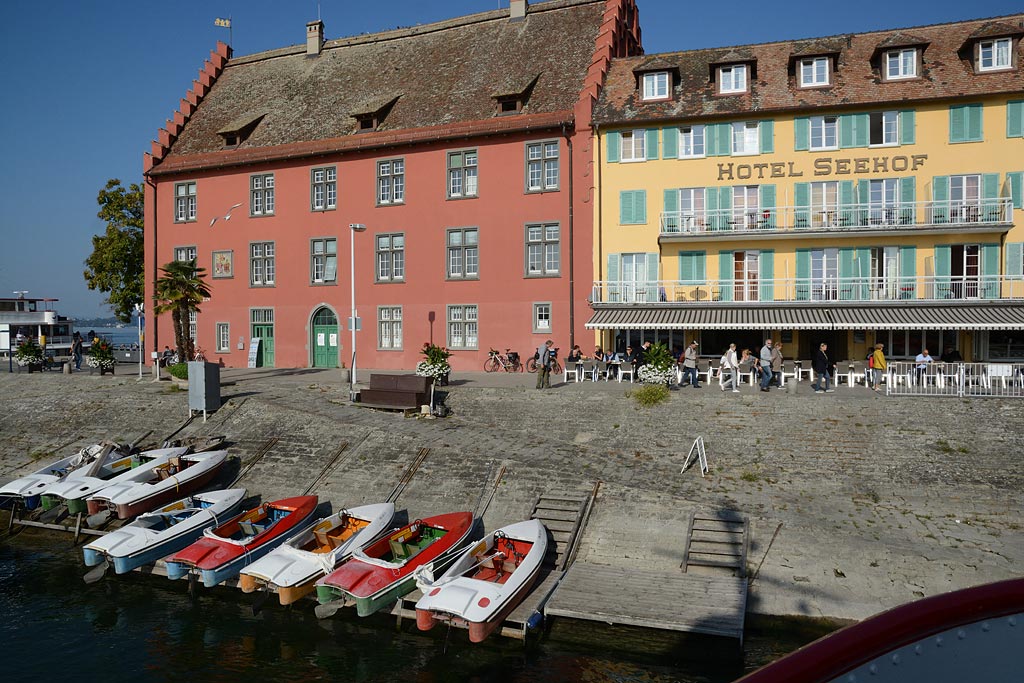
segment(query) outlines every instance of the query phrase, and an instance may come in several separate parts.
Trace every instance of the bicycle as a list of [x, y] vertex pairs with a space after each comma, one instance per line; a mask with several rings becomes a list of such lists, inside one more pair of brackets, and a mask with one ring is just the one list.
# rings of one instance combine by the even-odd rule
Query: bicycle
[[[551, 359], [551, 372], [555, 374], [563, 373], [563, 369], [557, 359], [558, 346], [550, 351]], [[526, 364], [526, 368], [527, 372], [533, 373], [537, 372], [538, 367], [537, 366], [538, 358], [531, 357]]]
[[[196, 346], [194, 353], [193, 360], [198, 361], [206, 361], [205, 351], [200, 347]], [[178, 353], [175, 350], [168, 358], [167, 365], [177, 365], [180, 361]]]
[[489, 357], [484, 363], [484, 368], [485, 372], [497, 372], [500, 368], [507, 372], [523, 372], [523, 367], [518, 354], [506, 348], [505, 356], [493, 348], [489, 350]]

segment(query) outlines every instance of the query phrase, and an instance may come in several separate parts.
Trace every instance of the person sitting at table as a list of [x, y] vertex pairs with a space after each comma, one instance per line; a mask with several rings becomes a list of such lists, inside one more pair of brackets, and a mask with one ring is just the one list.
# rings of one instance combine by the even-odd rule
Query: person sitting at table
[[570, 351], [566, 358], [566, 363], [578, 363], [583, 360], [583, 356], [579, 345], [574, 345]]
[[594, 352], [593, 358], [596, 362], [600, 362], [605, 361], [605, 354], [601, 347], [597, 345]]

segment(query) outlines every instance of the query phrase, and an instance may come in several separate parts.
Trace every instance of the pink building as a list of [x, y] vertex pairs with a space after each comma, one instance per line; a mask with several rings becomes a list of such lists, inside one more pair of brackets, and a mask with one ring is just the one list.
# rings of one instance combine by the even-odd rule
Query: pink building
[[[307, 24], [307, 44], [237, 58], [221, 43], [145, 158], [147, 299], [163, 263], [194, 258], [207, 273], [213, 295], [194, 320], [192, 332], [209, 359], [231, 367], [246, 366], [253, 338], [258, 338], [257, 364], [280, 367], [334, 367], [350, 361], [349, 328], [353, 258], [356, 307], [363, 326], [358, 335], [358, 367], [412, 369], [426, 341], [449, 346], [455, 370], [480, 370], [490, 348], [527, 353], [550, 337], [561, 347], [587, 342], [593, 251], [591, 111], [611, 58], [642, 52], [635, 0], [554, 0], [527, 7], [525, 0], [512, 0], [512, 7], [418, 27], [325, 41], [321, 21]], [[173, 343], [170, 315], [147, 317], [148, 337], [155, 351]]]

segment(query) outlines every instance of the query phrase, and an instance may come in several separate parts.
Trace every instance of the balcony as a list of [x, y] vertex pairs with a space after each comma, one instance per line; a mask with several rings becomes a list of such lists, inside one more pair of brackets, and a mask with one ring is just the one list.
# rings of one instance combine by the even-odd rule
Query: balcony
[[754, 302], [773, 303], [806, 302], [895, 302], [911, 303], [926, 302], [1024, 300], [1024, 277], [999, 275], [965, 276], [851, 277], [750, 279], [745, 281], [725, 280], [710, 280], [701, 282], [669, 281], [648, 282], [600, 281], [593, 283], [592, 304], [643, 304], [647, 305], [696, 304], [719, 304], [727, 302]]
[[786, 206], [769, 209], [746, 210], [728, 209], [716, 210], [663, 212], [660, 217], [660, 238], [665, 239], [710, 238], [729, 239], [735, 236], [769, 236], [800, 237], [818, 234], [903, 234], [916, 231], [948, 232], [974, 229], [983, 230], [1011, 226], [1013, 218], [1012, 200], [1007, 198], [963, 202], [935, 201], [882, 204], [876, 203], [843, 205], [832, 208], [798, 207]]

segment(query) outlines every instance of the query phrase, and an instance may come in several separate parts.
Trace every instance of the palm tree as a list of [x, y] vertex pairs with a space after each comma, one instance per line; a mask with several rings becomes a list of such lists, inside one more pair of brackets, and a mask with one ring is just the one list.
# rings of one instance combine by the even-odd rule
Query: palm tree
[[183, 361], [191, 359], [194, 355], [194, 343], [188, 332], [189, 313], [200, 311], [200, 304], [210, 296], [210, 290], [204, 280], [205, 269], [196, 266], [196, 260], [189, 261], [172, 261], [161, 268], [163, 275], [156, 281], [154, 301], [154, 312], [158, 314], [171, 312], [178, 358]]

